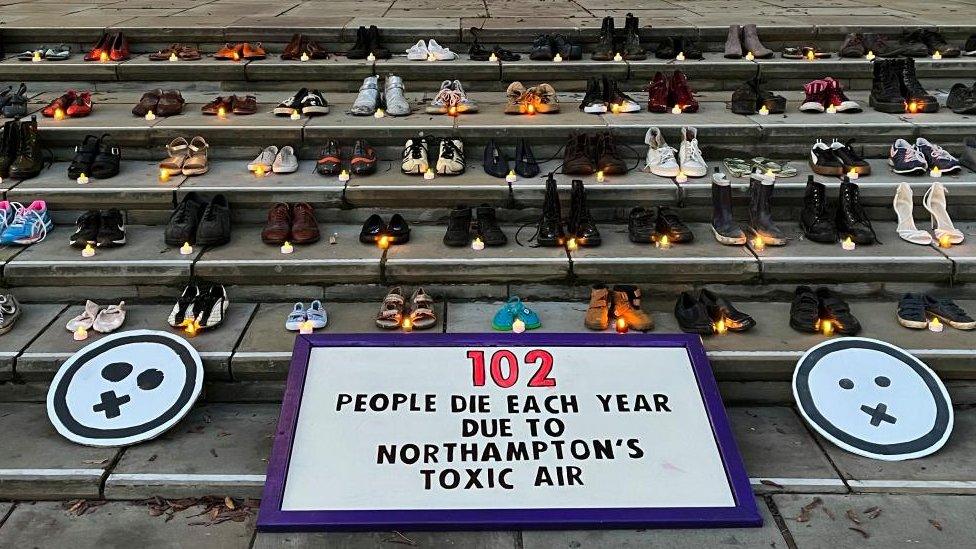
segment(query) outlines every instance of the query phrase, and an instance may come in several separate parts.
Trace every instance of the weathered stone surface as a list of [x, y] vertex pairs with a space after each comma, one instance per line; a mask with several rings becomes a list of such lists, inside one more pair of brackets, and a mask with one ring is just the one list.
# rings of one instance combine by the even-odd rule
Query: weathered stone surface
[[0, 337], [0, 380], [6, 381], [14, 377], [15, 363], [16, 359], [32, 340], [40, 334], [63, 309], [64, 305], [54, 304], [21, 304], [21, 315], [11, 331]]
[[401, 536], [388, 532], [373, 532], [371, 533], [257, 533], [254, 542], [254, 549], [335, 547], [345, 549], [352, 549], [381, 547], [394, 543], [407, 543], [404, 538], [417, 546], [474, 549], [515, 549], [518, 534], [514, 532], [405, 532]]

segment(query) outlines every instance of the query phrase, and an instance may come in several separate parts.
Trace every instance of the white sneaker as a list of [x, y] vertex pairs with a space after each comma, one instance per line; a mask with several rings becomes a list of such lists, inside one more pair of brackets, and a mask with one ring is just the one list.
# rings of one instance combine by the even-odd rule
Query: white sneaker
[[646, 156], [644, 171], [658, 176], [671, 178], [679, 175], [680, 169], [677, 161], [675, 157], [675, 149], [669, 146], [665, 141], [660, 131], [657, 127], [651, 127], [647, 132], [645, 136], [645, 142], [648, 146], [648, 150]]
[[407, 58], [409, 60], [422, 61], [427, 60], [430, 53], [427, 46], [423, 40], [419, 40], [415, 45], [406, 50]]
[[463, 151], [463, 142], [459, 139], [441, 139], [439, 145], [439, 152], [436, 164], [436, 173], [443, 175], [457, 175], [462, 174], [465, 170], [465, 163]]
[[262, 151], [252, 162], [248, 163], [247, 167], [249, 171], [254, 172], [260, 167], [266, 172], [270, 171], [279, 151], [278, 146], [269, 146]]
[[697, 132], [696, 128], [684, 126], [682, 129], [682, 141], [679, 151], [680, 168], [682, 173], [689, 177], [704, 177], [708, 172], [707, 165], [704, 160], [697, 141]]
[[430, 39], [427, 48], [429, 54], [433, 56], [436, 61], [443, 61], [454, 60], [458, 57], [454, 52], [449, 49], [438, 44], [434, 39]]
[[401, 168], [402, 172], [406, 174], [423, 175], [429, 168], [427, 146], [422, 137], [409, 139], [404, 146]]
[[453, 80], [451, 87], [457, 95], [457, 109], [459, 113], [471, 113], [479, 111], [476, 103], [467, 96], [459, 80]]
[[426, 109], [427, 114], [447, 114], [452, 106], [457, 106], [461, 98], [458, 92], [454, 90], [453, 82], [446, 80], [442, 82], [440, 89]]
[[292, 146], [283, 146], [280, 150], [274, 160], [272, 167], [273, 172], [282, 174], [293, 173], [298, 170], [299, 164], [297, 157]]

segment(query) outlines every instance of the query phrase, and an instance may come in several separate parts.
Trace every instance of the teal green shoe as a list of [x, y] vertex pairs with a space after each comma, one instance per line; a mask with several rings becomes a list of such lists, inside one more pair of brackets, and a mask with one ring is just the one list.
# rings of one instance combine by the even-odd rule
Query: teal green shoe
[[[496, 330], [505, 331], [511, 330], [512, 324], [516, 318], [521, 319], [524, 324], [526, 330], [536, 329], [542, 326], [541, 321], [537, 313], [526, 307], [519, 297], [513, 295], [502, 307], [496, 315], [493, 326]], [[499, 322], [499, 317], [506, 308], [508, 312], [504, 316], [503, 321]], [[507, 329], [505, 323], [503, 322], [507, 320]]]

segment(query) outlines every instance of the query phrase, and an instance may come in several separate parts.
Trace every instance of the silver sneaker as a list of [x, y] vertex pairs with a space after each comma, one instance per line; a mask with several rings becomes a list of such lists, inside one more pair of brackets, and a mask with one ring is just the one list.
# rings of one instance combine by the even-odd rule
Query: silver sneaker
[[351, 114], [361, 116], [370, 116], [374, 114], [377, 108], [378, 98], [378, 76], [371, 76], [364, 79], [358, 95], [351, 109]]
[[409, 103], [404, 94], [404, 87], [402, 79], [398, 76], [390, 74], [386, 77], [384, 94], [386, 106], [386, 114], [393, 116], [405, 116], [411, 114], [411, 109]]

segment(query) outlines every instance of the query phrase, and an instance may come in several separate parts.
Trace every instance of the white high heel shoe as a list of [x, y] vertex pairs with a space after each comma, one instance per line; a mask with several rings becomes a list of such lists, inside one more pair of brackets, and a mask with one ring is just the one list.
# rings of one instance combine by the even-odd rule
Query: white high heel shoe
[[935, 182], [926, 192], [923, 198], [923, 205], [931, 213], [933, 231], [936, 239], [941, 240], [943, 236], [947, 236], [950, 244], [958, 244], [964, 241], [964, 234], [959, 230], [955, 228], [947, 211], [946, 191], [944, 185], [939, 182]]
[[933, 240], [932, 236], [926, 231], [920, 230], [916, 227], [913, 217], [913, 194], [910, 186], [906, 183], [902, 183], [898, 185], [893, 202], [893, 207], [898, 219], [897, 232], [902, 239], [914, 244], [924, 245], [928, 245], [932, 244]]

